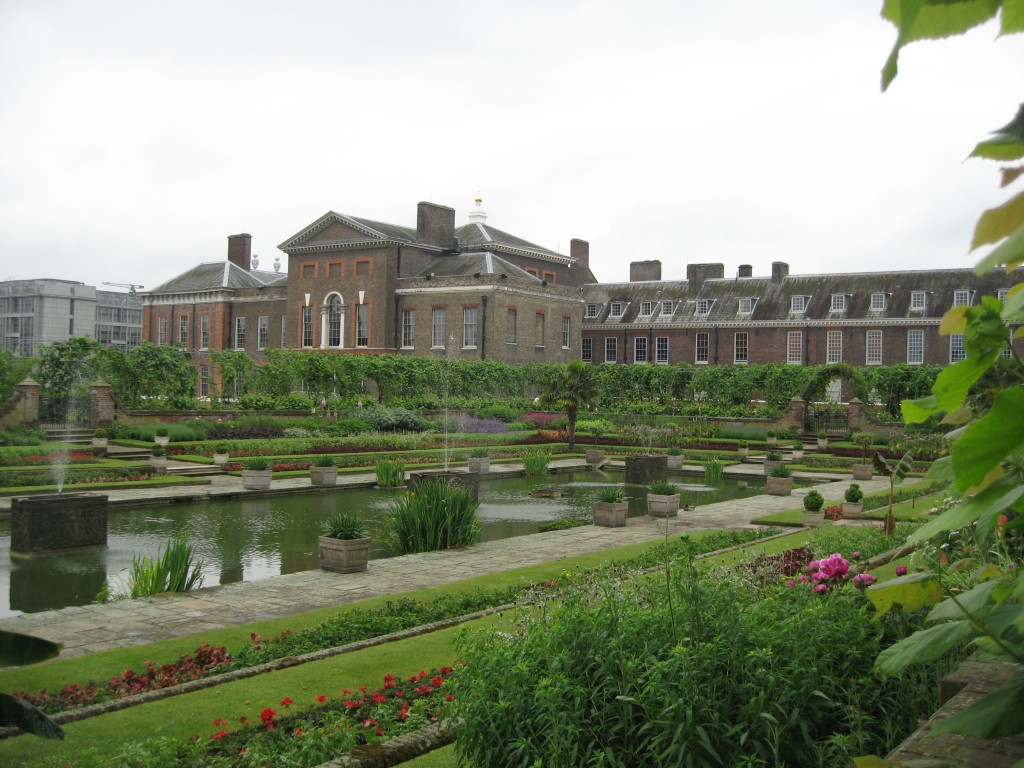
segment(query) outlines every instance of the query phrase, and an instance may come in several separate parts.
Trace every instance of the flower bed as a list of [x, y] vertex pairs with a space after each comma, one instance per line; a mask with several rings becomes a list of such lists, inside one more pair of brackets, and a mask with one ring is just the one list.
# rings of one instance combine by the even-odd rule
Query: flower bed
[[90, 451], [62, 452], [56, 452], [40, 453], [36, 451], [24, 452], [17, 452], [9, 450], [0, 451], [0, 467], [41, 466], [50, 466], [60, 464], [79, 464], [95, 462], [97, 458], [94, 452]]

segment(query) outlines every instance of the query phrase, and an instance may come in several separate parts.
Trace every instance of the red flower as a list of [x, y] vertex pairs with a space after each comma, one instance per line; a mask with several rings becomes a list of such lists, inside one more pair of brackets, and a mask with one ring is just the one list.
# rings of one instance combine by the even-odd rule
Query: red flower
[[327, 697], [325, 695], [321, 694], [317, 694], [316, 699], [317, 703], [323, 703], [327, 701]]
[[294, 703], [292, 699], [289, 697], [285, 697], [285, 698], [281, 700], [280, 705], [284, 707], [288, 707], [293, 703]]
[[382, 728], [377, 728], [376, 732], [375, 732], [377, 736], [383, 736], [384, 734], [384, 729]]
[[212, 737], [213, 740], [219, 740], [229, 735], [228, 731], [224, 730], [217, 731]]
[[269, 729], [273, 729], [273, 724], [276, 711], [269, 707], [267, 707], [261, 712], [260, 717], [262, 721], [267, 727]]
[[445, 695], [444, 700], [448, 702], [453, 701], [454, 699], [454, 695], [450, 693]]
[[440, 688], [444, 680], [439, 676], [434, 676], [431, 680], [431, 685], [435, 688]]

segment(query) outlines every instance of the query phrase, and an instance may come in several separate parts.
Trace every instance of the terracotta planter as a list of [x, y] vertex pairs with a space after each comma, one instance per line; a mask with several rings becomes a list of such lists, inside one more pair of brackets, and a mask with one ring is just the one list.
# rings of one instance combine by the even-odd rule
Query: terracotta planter
[[260, 470], [256, 470], [242, 469], [242, 480], [243, 488], [247, 490], [266, 490], [271, 487], [272, 473], [272, 469]]
[[468, 458], [468, 471], [483, 474], [490, 472], [490, 457], [481, 457], [477, 458]]
[[594, 502], [592, 507], [593, 523], [596, 526], [607, 527], [622, 527], [626, 525], [628, 510], [628, 502], [625, 501], [621, 502]]
[[853, 480], [871, 480], [873, 476], [873, 466], [870, 464], [854, 464], [852, 466]]
[[667, 455], [667, 469], [672, 470], [681, 470], [684, 457], [683, 455]]
[[587, 449], [585, 452], [585, 460], [587, 464], [596, 465], [601, 463], [605, 458], [605, 453], [603, 450], [595, 449]]
[[647, 495], [648, 514], [652, 517], [666, 518], [678, 516], [680, 496], [679, 494], [668, 495], [650, 494]]
[[155, 444], [160, 446], [164, 446], [168, 445], [169, 441], [169, 436], [154, 436], [154, 440]]
[[822, 511], [813, 512], [804, 510], [803, 515], [803, 522], [806, 527], [817, 527], [822, 525], [824, 521], [824, 512]]
[[848, 502], [844, 501], [842, 506], [843, 508], [843, 517], [847, 519], [861, 519], [864, 517], [863, 506], [863, 502]]
[[225, 453], [214, 453], [212, 457], [214, 465], [223, 467], [227, 463], [229, 459], [229, 454]]
[[337, 466], [324, 467], [316, 466], [310, 466], [310, 476], [311, 484], [315, 486], [326, 487], [335, 486], [337, 483], [337, 478], [338, 470]]
[[770, 495], [783, 496], [787, 496], [791, 495], [793, 484], [793, 477], [775, 477], [769, 476], [766, 480], [766, 493]]
[[772, 469], [784, 463], [781, 461], [769, 461], [765, 460], [763, 466], [765, 476], [769, 476]]
[[346, 540], [319, 536], [319, 549], [320, 569], [340, 573], [366, 572], [371, 548], [371, 537], [366, 537]]

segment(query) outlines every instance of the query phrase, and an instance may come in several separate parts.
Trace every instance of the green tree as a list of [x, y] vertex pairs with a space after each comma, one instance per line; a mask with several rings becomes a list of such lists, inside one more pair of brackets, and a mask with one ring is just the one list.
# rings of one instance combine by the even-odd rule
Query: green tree
[[40, 348], [38, 359], [33, 376], [40, 385], [42, 398], [47, 402], [47, 412], [40, 415], [45, 420], [64, 417], [68, 412], [72, 398], [86, 395], [88, 386], [97, 376], [94, 364], [94, 356], [99, 346], [98, 342], [85, 337], [75, 337], [67, 340], [46, 345]]
[[248, 393], [254, 383], [256, 367], [255, 362], [250, 354], [242, 350], [225, 350], [216, 352], [211, 355], [211, 360], [218, 368], [221, 384], [221, 397], [223, 398], [229, 393], [234, 398], [240, 397]]
[[122, 399], [131, 404], [140, 404], [150, 399], [161, 400], [172, 407], [183, 408], [193, 407], [197, 376], [192, 356], [184, 347], [153, 344], [149, 342], [143, 342], [131, 350], [127, 357], [127, 365], [131, 372], [133, 389], [118, 394]]
[[598, 396], [594, 367], [576, 359], [565, 366], [555, 366], [549, 377], [542, 385], [540, 400], [545, 407], [554, 407], [564, 409], [567, 415], [569, 436], [568, 447], [570, 452], [575, 451], [575, 426], [580, 408], [592, 408]]
[[19, 382], [29, 374], [35, 362], [32, 358], [23, 358], [15, 357], [8, 349], [0, 349], [0, 403], [6, 400], [14, 391]]

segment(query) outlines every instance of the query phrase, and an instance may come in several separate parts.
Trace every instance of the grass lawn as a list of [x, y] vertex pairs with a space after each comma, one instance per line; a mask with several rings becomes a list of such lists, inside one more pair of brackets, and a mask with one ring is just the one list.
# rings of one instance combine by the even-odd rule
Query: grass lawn
[[[920, 522], [925, 519], [925, 513], [942, 501], [948, 494], [944, 492], [940, 492], [897, 503], [894, 507], [894, 514], [897, 521]], [[803, 511], [801, 506], [787, 511], [752, 519], [752, 523], [760, 525], [773, 526], [803, 526]], [[887, 512], [887, 505], [864, 513], [865, 518], [873, 520], [883, 520]], [[825, 506], [842, 503], [842, 499], [831, 497], [826, 495]]]

